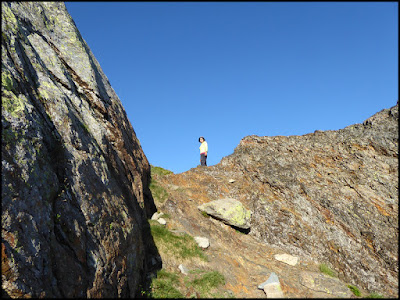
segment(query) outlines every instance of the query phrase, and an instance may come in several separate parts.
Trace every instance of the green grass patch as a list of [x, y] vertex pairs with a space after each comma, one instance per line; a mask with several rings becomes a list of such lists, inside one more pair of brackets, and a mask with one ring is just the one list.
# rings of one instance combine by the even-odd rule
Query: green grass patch
[[383, 296], [377, 293], [373, 292], [374, 293], [371, 293], [367, 296], [364, 298], [383, 298]]
[[325, 274], [332, 277], [337, 277], [337, 275], [335, 271], [334, 271], [325, 264], [323, 263], [324, 264], [320, 264], [319, 267], [320, 271]]
[[159, 176], [164, 176], [169, 174], [173, 174], [173, 172], [162, 168], [160, 167], [152, 166], [151, 164], [151, 179], [149, 187], [153, 197], [156, 203], [162, 204], [163, 203], [168, 199], [168, 192], [157, 182], [156, 178]]
[[200, 211], [201, 215], [207, 218], [209, 218], [209, 215], [204, 211]]
[[170, 174], [173, 174], [173, 172], [162, 168], [160, 167], [155, 166], [151, 165], [151, 172], [152, 176], [154, 174], [162, 176]]
[[171, 273], [162, 269], [157, 272], [157, 278], [152, 280], [151, 289], [151, 294], [152, 298], [184, 298], [183, 294], [175, 287], [175, 285], [179, 279], [177, 274]]
[[225, 284], [225, 280], [224, 276], [220, 273], [216, 271], [212, 271], [201, 274], [203, 272], [198, 272], [193, 280], [191, 280], [188, 284], [188, 286], [192, 286], [195, 290], [199, 291], [201, 297], [211, 297], [216, 296], [211, 294], [211, 293], [213, 289]]
[[151, 180], [149, 187], [152, 194], [154, 200], [158, 203], [164, 203], [168, 198], [168, 192], [162, 187], [158, 184], [156, 180], [152, 179]]
[[171, 255], [181, 258], [192, 258], [197, 257], [204, 261], [207, 261], [207, 258], [200, 247], [198, 246], [193, 237], [187, 234], [180, 235], [176, 235], [169, 231], [165, 226], [161, 225], [154, 221], [150, 220], [151, 232], [157, 246], [161, 248]]
[[361, 293], [357, 287], [353, 285], [347, 285], [347, 287], [351, 290], [354, 295], [360, 297], [361, 295]]

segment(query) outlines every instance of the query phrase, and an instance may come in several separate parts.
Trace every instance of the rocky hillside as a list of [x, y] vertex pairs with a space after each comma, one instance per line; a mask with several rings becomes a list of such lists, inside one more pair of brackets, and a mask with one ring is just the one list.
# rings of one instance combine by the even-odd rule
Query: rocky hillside
[[[248, 136], [242, 139], [232, 154], [222, 159], [219, 164], [209, 167], [197, 167], [181, 174], [153, 175], [153, 192], [158, 210], [166, 215], [166, 227], [173, 232], [183, 232], [189, 235], [207, 238], [210, 244], [204, 251], [208, 257], [208, 262], [197, 263], [193, 260], [185, 262], [188, 269], [216, 270], [222, 274], [226, 281], [221, 291], [229, 291], [228, 295], [239, 297], [263, 297], [268, 296], [257, 287], [274, 273], [278, 277], [284, 297], [349, 297], [345, 290], [348, 286], [357, 287], [363, 296], [379, 294], [388, 297], [398, 297], [398, 105], [385, 109], [368, 119], [362, 124], [356, 124], [337, 131], [319, 131], [301, 136], [280, 136], [270, 137]], [[227, 207], [205, 211], [204, 204], [210, 205], [227, 198], [239, 201], [252, 216], [246, 221], [246, 213], [235, 214]], [[177, 267], [184, 261], [160, 250], [164, 270], [183, 276]], [[333, 282], [322, 276], [320, 270], [323, 266], [331, 270], [337, 281]], [[276, 260], [282, 254], [298, 262], [293, 265]], [[183, 295], [189, 289], [184, 284], [176, 287]]]
[[152, 241], [148, 232], [145, 239], [143, 233], [147, 228], [147, 218], [155, 209], [148, 187], [150, 176], [150, 167], [134, 131], [118, 98], [89, 48], [80, 34], [62, 2], [2, 2], [2, 184], [2, 296], [25, 297], [134, 297], [146, 268], [146, 247], [152, 247]]
[[398, 105], [381, 111], [364, 122], [336, 131], [318, 131], [302, 136], [244, 137], [234, 152], [215, 166], [194, 168], [181, 174], [152, 171], [133, 129], [118, 98], [62, 2], [2, 2], [2, 282], [2, 297], [133, 297], [138, 296], [171, 297], [350, 297], [373, 295], [398, 297]]

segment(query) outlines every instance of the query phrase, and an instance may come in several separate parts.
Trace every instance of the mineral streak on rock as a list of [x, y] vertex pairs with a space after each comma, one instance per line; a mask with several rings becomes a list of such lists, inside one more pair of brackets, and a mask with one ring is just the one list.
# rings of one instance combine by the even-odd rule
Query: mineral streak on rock
[[62, 2], [2, 2], [2, 288], [7, 295], [13, 297], [134, 297], [145, 268], [145, 248], [152, 243], [149, 238], [144, 239], [142, 233], [146, 225], [146, 219], [155, 211], [148, 185], [150, 177], [150, 166], [118, 97], [115, 93], [88, 46], [80, 34]]

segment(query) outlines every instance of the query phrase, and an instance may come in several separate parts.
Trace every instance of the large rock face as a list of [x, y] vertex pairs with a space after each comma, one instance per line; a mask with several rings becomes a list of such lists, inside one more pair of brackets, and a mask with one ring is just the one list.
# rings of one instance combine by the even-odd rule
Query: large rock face
[[249, 177], [252, 190], [247, 193], [249, 206], [253, 208], [252, 234], [266, 243], [278, 246], [292, 253], [309, 257], [316, 260], [330, 263], [345, 280], [355, 282], [367, 289], [394, 290], [398, 287], [398, 104], [392, 108], [383, 110], [361, 124], [353, 125], [337, 131], [320, 131], [302, 136], [278, 137], [266, 137], [250, 136], [243, 139], [232, 155], [223, 159], [220, 164], [223, 170], [234, 172], [239, 176]]
[[146, 226], [146, 216], [153, 212], [154, 206], [148, 187], [150, 172], [149, 164], [132, 127], [118, 98], [96, 60], [75, 26], [63, 3], [41, 2], [2, 2], [2, 284], [2, 288], [9, 296], [56, 297], [135, 297], [145, 264], [145, 249], [147, 241], [143, 239], [142, 231]]
[[[224, 158], [215, 166], [194, 168], [184, 173], [167, 175], [158, 179], [169, 194], [168, 200], [158, 206], [160, 210], [170, 214], [175, 226], [193, 235], [201, 235], [210, 239], [211, 246], [207, 249], [211, 256], [210, 261], [217, 267], [222, 264], [228, 267], [219, 269], [227, 279], [227, 287], [238, 297], [261, 297], [254, 287], [254, 281], [263, 282], [271, 271], [279, 275], [285, 297], [332, 297], [332, 293], [319, 291], [329, 290], [330, 286], [313, 287], [304, 283], [305, 274], [314, 274], [312, 281], [318, 280], [318, 264], [325, 264], [335, 271], [343, 285], [351, 284], [363, 289], [364, 293], [377, 293], [389, 297], [398, 297], [398, 104], [390, 109], [385, 109], [368, 119], [362, 124], [356, 124], [337, 131], [319, 131], [301, 136], [278, 136], [272, 137], [248, 136], [242, 139], [232, 154]], [[228, 228], [214, 225], [216, 220], [205, 219], [197, 210], [198, 206], [222, 198], [233, 198], [241, 202], [246, 209], [252, 211], [250, 222], [250, 231], [246, 237], [237, 235]], [[289, 254], [300, 258], [300, 264], [286, 269], [271, 260], [272, 254]]]

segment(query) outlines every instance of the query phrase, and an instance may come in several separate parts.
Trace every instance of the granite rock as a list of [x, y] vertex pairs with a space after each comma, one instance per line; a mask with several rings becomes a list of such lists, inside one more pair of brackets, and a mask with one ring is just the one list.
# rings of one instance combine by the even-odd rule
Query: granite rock
[[79, 32], [62, 2], [2, 2], [2, 228], [2, 287], [5, 296], [18, 297], [134, 297], [146, 267], [146, 249], [151, 243], [151, 239], [143, 238], [147, 219], [156, 210], [148, 187], [150, 178], [150, 166], [120, 101], [91, 51]]

